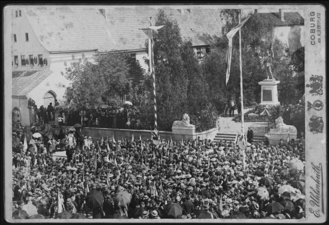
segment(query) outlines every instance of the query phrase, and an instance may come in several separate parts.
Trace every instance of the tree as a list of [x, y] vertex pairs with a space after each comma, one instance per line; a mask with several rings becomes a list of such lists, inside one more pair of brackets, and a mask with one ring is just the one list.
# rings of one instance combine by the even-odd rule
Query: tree
[[180, 29], [176, 21], [171, 19], [165, 14], [163, 10], [159, 10], [157, 17], [156, 25], [164, 25], [164, 27], [158, 31], [157, 38], [154, 45], [155, 64], [157, 103], [158, 123], [159, 129], [166, 130], [171, 130], [173, 121], [181, 119], [182, 115], [187, 111], [187, 93], [188, 79], [187, 74], [181, 55], [182, 39], [180, 33]]
[[72, 82], [71, 87], [68, 87], [66, 91], [66, 96], [69, 101], [73, 100], [76, 108], [82, 108], [87, 106], [94, 107], [98, 106], [102, 104], [106, 104], [110, 101], [122, 101], [125, 94], [129, 93], [130, 81], [128, 78], [129, 72], [129, 67], [127, 63], [127, 54], [116, 52], [108, 52], [104, 54], [99, 54], [95, 56], [95, 63], [91, 63], [84, 57], [77, 62], [71, 63], [71, 66], [66, 68], [66, 72], [65, 74], [66, 78]]

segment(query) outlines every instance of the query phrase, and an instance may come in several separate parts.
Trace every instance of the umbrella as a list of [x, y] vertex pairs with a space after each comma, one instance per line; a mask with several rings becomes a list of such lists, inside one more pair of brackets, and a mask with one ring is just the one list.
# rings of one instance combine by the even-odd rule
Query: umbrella
[[58, 214], [57, 217], [59, 219], [70, 219], [72, 215], [70, 212], [68, 212], [64, 211], [64, 212]]
[[128, 101], [126, 101], [125, 100], [124, 105], [128, 105], [132, 106], [133, 105], [132, 102]]
[[12, 214], [13, 218], [16, 219], [27, 219], [28, 217], [28, 215], [26, 211], [24, 210], [15, 210]]
[[182, 216], [183, 210], [183, 208], [177, 203], [172, 203], [168, 204], [165, 208], [165, 214], [169, 217], [178, 218], [176, 217]]
[[269, 199], [269, 193], [265, 187], [261, 187], [259, 188], [258, 188], [257, 193], [258, 197], [259, 195], [261, 199], [264, 200]]
[[70, 126], [69, 131], [75, 131], [77, 130], [73, 127], [71, 127]]
[[234, 212], [227, 218], [236, 219], [247, 219], [246, 215], [244, 213], [237, 211], [239, 212]]
[[78, 213], [74, 214], [71, 216], [71, 219], [86, 219], [87, 217], [82, 214]]
[[74, 128], [81, 128], [82, 127], [81, 124], [77, 123], [74, 125]]
[[266, 177], [264, 177], [260, 179], [259, 184], [262, 184], [266, 186], [267, 187], [272, 187], [273, 183], [273, 182], [270, 178]]
[[289, 210], [291, 212], [293, 212], [295, 210], [295, 206], [293, 202], [289, 200], [284, 200], [279, 203], [283, 206], [284, 206], [284, 209]]
[[114, 202], [118, 204], [120, 206], [127, 206], [131, 201], [132, 195], [129, 193], [125, 191], [120, 191], [120, 193], [119, 191], [114, 199]]
[[294, 159], [290, 161], [289, 164], [288, 163], [290, 169], [302, 170], [304, 169], [304, 165], [302, 161], [297, 159]]
[[211, 214], [206, 211], [202, 210], [198, 212], [197, 211], [196, 215], [198, 219], [212, 219], [212, 218]]
[[194, 207], [193, 203], [189, 201], [185, 201], [182, 205], [183, 208], [187, 214], [189, 214], [193, 211], [191, 211]]
[[301, 208], [305, 209], [305, 205], [306, 201], [305, 199], [299, 199], [295, 202], [296, 204], [297, 205], [301, 207]]
[[35, 133], [31, 136], [34, 138], [41, 138], [43, 136], [39, 133]]
[[42, 215], [40, 214], [37, 214], [33, 215], [27, 219], [44, 219], [46, 218]]
[[278, 194], [282, 195], [285, 191], [286, 192], [291, 193], [295, 191], [295, 190], [292, 186], [288, 185], [282, 185], [278, 190]]
[[303, 193], [304, 193], [305, 187], [305, 182], [301, 181], [293, 181], [292, 183], [291, 181], [291, 186], [297, 189], [298, 189]]
[[93, 190], [87, 194], [86, 201], [87, 206], [92, 209], [95, 209], [102, 206], [103, 204], [104, 199], [103, 195], [101, 191]]
[[276, 202], [274, 202], [270, 203], [270, 204], [266, 206], [265, 210], [270, 214], [278, 212], [281, 212], [284, 208], [280, 203]]
[[260, 171], [261, 170], [257, 170], [255, 173], [256, 176], [264, 176], [264, 172]]
[[140, 207], [138, 208], [137, 208], [133, 211], [131, 216], [133, 217], [131, 218], [137, 218], [142, 217], [144, 209], [145, 208]]

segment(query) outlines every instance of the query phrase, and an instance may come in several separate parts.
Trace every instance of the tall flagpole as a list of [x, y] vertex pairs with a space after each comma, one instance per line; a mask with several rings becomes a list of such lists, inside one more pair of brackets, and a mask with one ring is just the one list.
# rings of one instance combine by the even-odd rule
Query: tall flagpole
[[[241, 29], [239, 29], [239, 44], [240, 62], [240, 83], [241, 101], [241, 120], [242, 124], [241, 124], [243, 139], [244, 139], [244, 143], [247, 143], [245, 142], [244, 129], [244, 123], [243, 102], [243, 85], [242, 68], [242, 53], [241, 36]], [[244, 146], [243, 153], [243, 170], [245, 170], [245, 147], [247, 146]], [[239, 13], [239, 25], [241, 22], [241, 10]]]

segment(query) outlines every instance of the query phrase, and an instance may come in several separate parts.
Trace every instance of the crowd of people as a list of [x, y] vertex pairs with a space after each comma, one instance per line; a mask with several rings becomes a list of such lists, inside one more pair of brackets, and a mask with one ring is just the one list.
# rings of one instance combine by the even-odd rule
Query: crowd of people
[[[54, 157], [54, 152], [61, 149], [55, 139], [44, 143], [42, 137], [34, 136], [27, 145], [22, 143], [13, 152], [13, 219], [60, 218], [131, 218], [154, 219], [176, 218], [185, 219], [202, 218], [206, 219], [237, 218], [250, 218], [299, 219], [305, 217], [305, 152], [303, 140], [295, 140], [289, 143], [282, 142], [278, 145], [266, 145], [262, 143], [248, 143], [244, 153], [234, 141], [221, 141], [217, 143], [207, 140], [177, 141], [165, 140], [155, 143], [151, 140], [142, 140], [138, 137], [121, 140], [99, 138], [98, 141], [86, 136], [83, 141], [75, 139], [75, 129], [70, 129], [64, 144], [67, 157]], [[24, 132], [14, 132], [13, 137], [24, 141]]]
[[136, 116], [133, 110], [130, 110], [129, 107], [125, 106], [121, 108], [110, 106], [104, 105], [103, 107], [99, 107], [95, 109], [72, 110], [68, 110], [59, 106], [59, 104], [56, 100], [54, 107], [51, 102], [46, 108], [42, 104], [40, 107], [34, 106], [34, 113], [35, 117], [34, 122], [41, 124], [54, 124], [72, 126], [77, 123], [81, 124], [84, 127], [95, 127], [108, 128], [131, 129], [141, 129], [142, 127], [140, 120]]

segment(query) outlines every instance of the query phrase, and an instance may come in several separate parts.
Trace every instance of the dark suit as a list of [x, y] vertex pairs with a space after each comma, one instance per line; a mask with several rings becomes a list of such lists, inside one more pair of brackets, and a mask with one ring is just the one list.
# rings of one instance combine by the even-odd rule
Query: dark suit
[[253, 130], [248, 130], [247, 135], [247, 141], [250, 143], [254, 142], [253, 141]]

